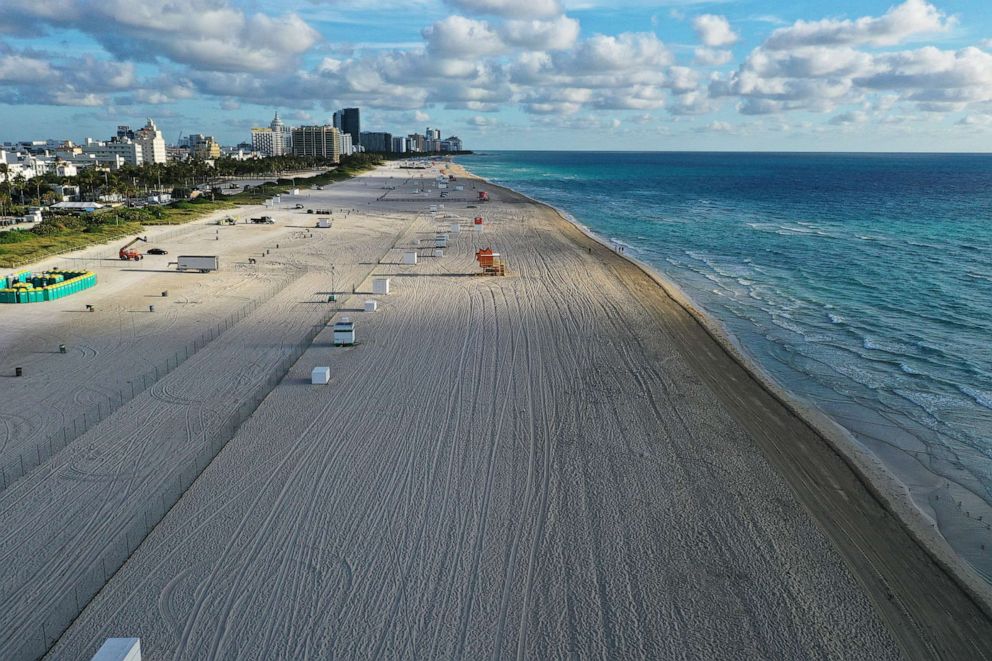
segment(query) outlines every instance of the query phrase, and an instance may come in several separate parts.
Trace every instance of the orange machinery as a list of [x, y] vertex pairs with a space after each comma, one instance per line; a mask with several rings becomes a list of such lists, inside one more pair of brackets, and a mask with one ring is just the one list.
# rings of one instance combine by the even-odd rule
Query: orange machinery
[[131, 250], [130, 247], [139, 241], [146, 242], [148, 239], [141, 237], [135, 237], [135, 238], [123, 246], [119, 250], [119, 259], [127, 261], [137, 261], [143, 259], [143, 254], [135, 250]]

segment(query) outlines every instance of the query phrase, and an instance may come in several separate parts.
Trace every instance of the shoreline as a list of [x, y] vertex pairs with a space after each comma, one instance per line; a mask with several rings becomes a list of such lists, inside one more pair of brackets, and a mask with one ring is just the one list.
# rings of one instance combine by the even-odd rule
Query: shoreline
[[[311, 224], [296, 210], [275, 211], [276, 225], [228, 227], [219, 245], [209, 227], [184, 239], [190, 247], [225, 246], [232, 276], [246, 256], [276, 247], [255, 271], [296, 276], [254, 311], [116, 415], [128, 424], [103, 424], [54, 458], [49, 473], [35, 471], [3, 497], [11, 506], [6, 529], [35, 531], [10, 538], [25, 578], [6, 587], [11, 609], [1, 617], [27, 642], [40, 608], [56, 608], [67, 589], [83, 586], [87, 602], [46, 658], [88, 658], [110, 631], [140, 636], [149, 656], [222, 657], [250, 648], [258, 658], [294, 657], [553, 658], [579, 654], [629, 658], [992, 658], [992, 623], [972, 598], [929, 558], [828, 445], [760, 385], [646, 270], [612, 252], [547, 206], [495, 185], [484, 231], [452, 232], [444, 255], [411, 265], [400, 257], [454, 219], [463, 225], [472, 193], [459, 197], [442, 219], [427, 213], [421, 196], [376, 203], [382, 189], [412, 176], [387, 165], [356, 181], [315, 194], [315, 201], [336, 211], [332, 232], [298, 231]], [[263, 400], [245, 405], [246, 417], [213, 460], [189, 474], [174, 458], [213, 433], [188, 426], [191, 411], [206, 424], [238, 403], [230, 368], [249, 354], [256, 372], [284, 354], [276, 337], [299, 342], [317, 318], [321, 332]], [[108, 552], [118, 566], [117, 525], [88, 526], [74, 511], [98, 502], [109, 525], [129, 517], [178, 487], [182, 494], [155, 525], [123, 539], [135, 551], [111, 576], [93, 580], [87, 560]], [[357, 345], [334, 349], [325, 314], [356, 314], [373, 277], [393, 277], [394, 289], [373, 315], [360, 314]], [[157, 275], [134, 291], [135, 301], [171, 282], [174, 297], [235, 284], [221, 273], [198, 276]], [[490, 242], [507, 256], [507, 278], [479, 277], [474, 251]], [[328, 263], [337, 269], [335, 290], [356, 293], [327, 308]], [[155, 419], [152, 442], [129, 431], [143, 419]], [[330, 366], [331, 383], [312, 385], [314, 365]], [[28, 487], [45, 490], [43, 502], [23, 499]], [[123, 282], [139, 276], [107, 264]], [[101, 365], [127, 354], [103, 351]], [[161, 325], [162, 316], [140, 315], [145, 324]], [[42, 356], [53, 370], [66, 358]], [[862, 549], [869, 562], [844, 560]], [[131, 480], [121, 493], [122, 470]]]
[[[992, 619], [992, 585], [987, 581], [951, 547], [946, 538], [937, 531], [935, 522], [914, 503], [908, 486], [886, 467], [880, 458], [866, 448], [845, 428], [815, 406], [792, 393], [769, 374], [746, 350], [733, 333], [721, 322], [703, 308], [661, 270], [630, 255], [616, 252], [606, 239], [598, 235], [568, 212], [516, 190], [479, 176], [458, 162], [465, 175], [528, 200], [532, 204], [548, 209], [563, 222], [616, 257], [630, 263], [659, 286], [667, 297], [685, 311], [722, 350], [753, 379], [756, 384], [776, 400], [820, 439], [851, 469], [867, 492], [881, 503], [887, 511], [894, 515], [911, 537], [948, 576], [980, 607], [985, 616]], [[822, 523], [816, 512], [811, 512], [816, 520]], [[847, 562], [852, 560], [842, 552]]]

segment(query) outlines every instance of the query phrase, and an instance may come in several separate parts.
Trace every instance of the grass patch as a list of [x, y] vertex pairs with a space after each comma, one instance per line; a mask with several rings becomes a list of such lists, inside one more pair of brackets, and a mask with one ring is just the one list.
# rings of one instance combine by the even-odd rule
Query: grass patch
[[[88, 216], [52, 216], [28, 230], [11, 230], [0, 235], [17, 233], [16, 237], [0, 238], [0, 267], [13, 268], [50, 256], [141, 233], [142, 226], [177, 225], [194, 221], [215, 212], [236, 208], [240, 205], [257, 205], [283, 191], [293, 183], [293, 179], [279, 179], [249, 190], [215, 200], [204, 197], [189, 201], [179, 201], [159, 207], [105, 209]], [[323, 174], [308, 178], [296, 177], [297, 187], [328, 185], [351, 178], [362, 172], [375, 168], [383, 159], [361, 154], [361, 158], [353, 157], [346, 163]]]
[[7, 268], [12, 268], [35, 261], [45, 257], [86, 247], [95, 244], [104, 243], [127, 236], [139, 234], [142, 228], [141, 224], [132, 222], [122, 222], [118, 224], [103, 224], [82, 230], [71, 230], [50, 234], [37, 234], [28, 230], [21, 233], [30, 234], [30, 238], [23, 238], [15, 243], [0, 243], [0, 264]]

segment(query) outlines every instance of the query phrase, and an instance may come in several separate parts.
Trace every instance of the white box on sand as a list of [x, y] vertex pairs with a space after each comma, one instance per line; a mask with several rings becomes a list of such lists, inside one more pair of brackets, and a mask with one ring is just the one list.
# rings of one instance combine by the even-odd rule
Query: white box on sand
[[373, 294], [380, 295], [388, 295], [390, 292], [390, 278], [373, 278], [372, 282]]
[[378, 302], [374, 300], [369, 300], [364, 302], [364, 310], [368, 313], [372, 312], [376, 312], [378, 307]]
[[90, 661], [141, 661], [140, 638], [108, 638], [97, 652]]
[[484, 227], [483, 224], [476, 224], [474, 225], [473, 226], [473, 230], [476, 232], [482, 232]]
[[403, 253], [402, 263], [406, 265], [417, 265], [417, 252], [410, 251]]
[[336, 346], [349, 346], [355, 344], [355, 332], [353, 323], [347, 318], [342, 318], [339, 322], [335, 323], [333, 329], [333, 344]]
[[330, 368], [327, 366], [319, 366], [312, 369], [311, 382], [314, 385], [325, 385], [329, 383], [330, 377]]
[[449, 231], [452, 233], [459, 233], [460, 231], [460, 225], [456, 223], [452, 223], [449, 227]]
[[434, 248], [433, 251], [433, 257], [443, 257], [444, 255], [444, 250], [441, 248]]

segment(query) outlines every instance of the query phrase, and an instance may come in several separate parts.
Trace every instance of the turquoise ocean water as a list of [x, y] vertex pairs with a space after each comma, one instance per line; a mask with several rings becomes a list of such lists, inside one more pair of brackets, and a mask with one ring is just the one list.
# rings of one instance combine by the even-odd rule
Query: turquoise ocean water
[[471, 171], [558, 207], [600, 236], [626, 242], [628, 253], [658, 268], [731, 331], [751, 357], [788, 390], [809, 401], [847, 428], [913, 490], [914, 501], [933, 518], [952, 545], [990, 579], [992, 563], [975, 541], [990, 535], [992, 488], [992, 155], [695, 153], [490, 152], [459, 159]]

